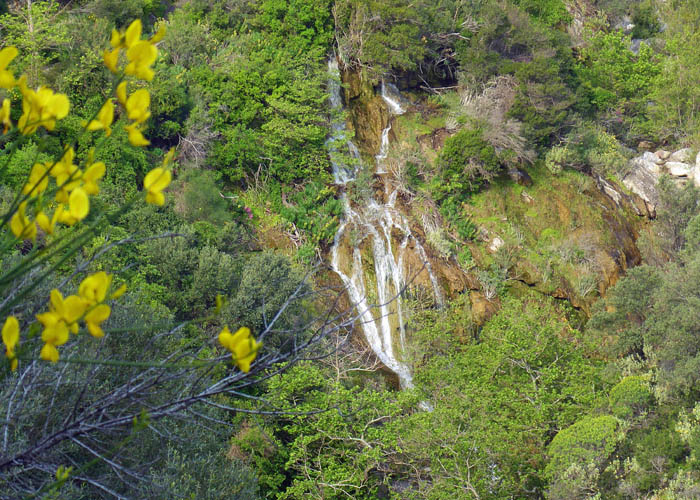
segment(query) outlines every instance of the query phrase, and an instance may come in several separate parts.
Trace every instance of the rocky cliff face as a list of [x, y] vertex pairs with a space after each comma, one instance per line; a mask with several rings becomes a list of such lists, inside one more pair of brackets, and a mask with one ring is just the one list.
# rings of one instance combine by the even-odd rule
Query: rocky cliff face
[[680, 186], [691, 181], [696, 187], [700, 187], [700, 152], [694, 158], [691, 150], [687, 148], [672, 152], [661, 150], [654, 152], [646, 152], [630, 161], [630, 172], [623, 178], [623, 183], [630, 191], [644, 201], [646, 212], [650, 217], [654, 217], [659, 200], [657, 188], [659, 179], [663, 174], [671, 176]]
[[364, 150], [373, 156], [379, 154], [381, 143], [382, 132], [387, 125], [389, 118], [389, 112], [381, 97], [375, 90], [371, 83], [363, 78], [361, 72], [352, 72], [342, 71], [341, 76], [345, 91], [346, 108], [349, 114], [350, 128], [354, 131], [356, 142], [362, 145]]

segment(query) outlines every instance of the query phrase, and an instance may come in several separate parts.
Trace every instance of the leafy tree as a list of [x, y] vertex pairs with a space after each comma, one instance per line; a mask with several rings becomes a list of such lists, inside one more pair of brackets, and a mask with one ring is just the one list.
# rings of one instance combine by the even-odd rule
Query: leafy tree
[[[261, 470], [277, 475], [284, 469], [288, 477], [286, 481], [267, 494], [286, 499], [316, 498], [337, 499], [345, 498], [372, 499], [387, 493], [386, 461], [391, 460], [392, 450], [396, 445], [397, 434], [392, 424], [415, 400], [407, 393], [389, 393], [338, 381], [316, 365], [303, 364], [270, 383], [267, 395], [271, 403], [294, 413], [277, 417], [273, 427], [276, 431], [276, 442], [282, 441], [274, 454], [268, 454], [267, 458], [256, 453], [255, 460]], [[261, 483], [279, 484], [278, 479], [261, 477]]]
[[639, 376], [627, 376], [610, 390], [610, 405], [612, 413], [617, 417], [621, 419], [629, 418], [638, 416], [647, 410], [653, 401], [653, 395], [648, 382], [643, 378]]
[[29, 85], [37, 85], [44, 76], [43, 72], [50, 64], [56, 60], [60, 52], [60, 47], [68, 42], [68, 32], [66, 24], [62, 22], [62, 11], [58, 2], [42, 0], [12, 3], [14, 10], [0, 17], [0, 25], [3, 31], [3, 40], [5, 44], [16, 46], [21, 54], [17, 63], [17, 69], [21, 72], [26, 72]]
[[622, 356], [632, 353], [640, 355], [643, 353], [646, 320], [653, 314], [653, 307], [657, 290], [661, 284], [662, 274], [660, 270], [654, 267], [643, 265], [629, 270], [626, 276], [610, 289], [606, 295], [605, 299], [596, 304], [595, 312], [587, 326], [590, 336], [595, 344], [594, 349], [615, 356]]
[[[434, 408], [432, 412], [417, 414], [404, 421], [400, 435], [405, 460], [415, 461], [431, 473], [418, 474], [415, 497], [437, 499], [473, 496], [493, 499], [508, 497], [536, 498], [543, 490], [544, 449], [553, 432], [574, 422], [583, 408], [589, 408], [597, 397], [589, 389], [596, 384], [595, 369], [572, 344], [575, 333], [550, 303], [535, 299], [519, 300], [510, 298], [479, 334], [479, 342], [469, 342], [463, 346], [440, 351], [416, 371], [416, 382]], [[443, 320], [438, 325], [450, 325]], [[442, 334], [454, 335], [454, 330]]]
[[663, 35], [665, 42], [660, 69], [651, 89], [649, 98], [652, 102], [650, 113], [651, 118], [650, 129], [657, 136], [663, 139], [670, 138], [679, 141], [691, 141], [697, 146], [698, 140], [694, 131], [698, 130], [698, 118], [695, 112], [700, 101], [700, 89], [697, 84], [699, 77], [698, 52], [692, 49], [700, 42], [700, 32], [697, 21], [700, 17], [700, 10], [695, 2], [673, 2], [663, 9], [664, 19], [669, 25]]
[[566, 471], [569, 466], [576, 464], [592, 464], [600, 470], [614, 451], [618, 443], [617, 428], [619, 423], [613, 416], [604, 416], [592, 417], [588, 416], [583, 418], [572, 425], [560, 431], [548, 446], [549, 461], [545, 470], [547, 476], [556, 481], [557, 477]]
[[605, 111], [619, 107], [631, 106], [636, 114], [645, 111], [640, 105], [645, 104], [655, 78], [661, 71], [660, 65], [655, 59], [652, 49], [647, 44], [642, 44], [636, 56], [630, 49], [631, 39], [620, 31], [607, 32], [600, 31], [588, 33], [588, 44], [581, 52], [581, 62], [576, 65], [576, 72], [591, 101], [598, 110]]

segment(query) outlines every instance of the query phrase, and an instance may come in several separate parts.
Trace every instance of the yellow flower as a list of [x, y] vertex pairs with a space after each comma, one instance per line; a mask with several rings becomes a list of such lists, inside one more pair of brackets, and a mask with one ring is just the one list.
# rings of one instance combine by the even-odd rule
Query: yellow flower
[[90, 334], [94, 337], [98, 338], [104, 336], [104, 332], [101, 327], [100, 324], [109, 318], [111, 311], [110, 307], [105, 304], [100, 304], [89, 311], [85, 316], [84, 320]]
[[148, 41], [140, 41], [131, 46], [127, 51], [127, 58], [129, 61], [125, 69], [125, 74], [134, 76], [142, 80], [151, 81], [154, 75], [151, 65], [154, 63], [157, 57], [157, 48]]
[[123, 295], [126, 292], [127, 288], [126, 284], [122, 284], [116, 291], [112, 293], [110, 299], [117, 299]]
[[69, 331], [68, 326], [60, 315], [55, 312], [47, 312], [45, 313], [37, 314], [36, 316], [40, 323], [44, 326], [44, 330], [42, 332], [42, 341], [48, 344], [57, 345], [61, 345], [68, 341], [69, 335]]
[[79, 330], [79, 320], [85, 315], [86, 321], [92, 311], [87, 310], [91, 303], [81, 295], [71, 295], [64, 299], [59, 290], [53, 289], [50, 295], [50, 311], [36, 315], [37, 320], [43, 325], [42, 340], [45, 344], [40, 353], [41, 358], [53, 362], [59, 361], [59, 354], [56, 347], [64, 344], [68, 341], [70, 332], [77, 334]]
[[169, 166], [169, 165], [174, 159], [176, 152], [176, 151], [174, 147], [172, 147], [165, 156], [162, 163], [162, 167], [165, 168]]
[[25, 214], [26, 206], [26, 202], [24, 202], [19, 205], [17, 212], [12, 217], [10, 221], [10, 228], [13, 234], [19, 239], [26, 239], [35, 240], [37, 231], [36, 226], [32, 221], [27, 218]]
[[112, 33], [110, 43], [114, 49], [128, 49], [140, 40], [142, 28], [142, 24], [140, 20], [136, 18], [124, 32], [119, 32], [113, 29]]
[[72, 163], [75, 156], [74, 149], [70, 147], [66, 149], [63, 157], [51, 167], [50, 174], [56, 178], [56, 182], [59, 189], [55, 196], [56, 201], [60, 203], [69, 203], [69, 197], [72, 191], [80, 186], [83, 174], [77, 166]]
[[78, 333], [78, 322], [85, 312], [88, 306], [87, 302], [82, 298], [76, 295], [68, 296], [65, 300], [57, 289], [53, 289], [50, 294], [50, 311], [41, 315], [49, 324], [53, 325], [62, 321], [73, 333]]
[[130, 143], [134, 146], [138, 147], [145, 146], [149, 145], [150, 143], [143, 135], [137, 123], [134, 123], [124, 127], [128, 134], [128, 139]]
[[156, 33], [153, 35], [149, 41], [151, 44], [155, 44], [161, 41], [164, 37], [166, 33], [165, 23], [161, 23]]
[[218, 339], [222, 346], [232, 353], [232, 358], [241, 371], [248, 373], [250, 369], [250, 365], [256, 356], [261, 344], [256, 342], [251, 333], [250, 329], [246, 327], [241, 328], [234, 334], [232, 334], [226, 326], [219, 335]]
[[11, 364], [11, 370], [14, 371], [17, 366], [17, 361], [15, 351], [17, 345], [19, 341], [19, 323], [15, 316], [9, 316], [6, 320], [2, 329], [2, 339], [6, 349], [6, 355]]
[[110, 127], [113, 121], [114, 115], [114, 105], [111, 99], [108, 99], [103, 105], [97, 115], [96, 119], [91, 121], [87, 126], [87, 130], [92, 131], [105, 130], [105, 136], [109, 137], [111, 134], [111, 129]]
[[105, 49], [103, 52], [103, 61], [106, 67], [113, 73], [118, 73], [118, 64], [120, 49], [116, 48], [111, 51]]
[[75, 171], [73, 161], [75, 157], [75, 153], [73, 147], [69, 147], [65, 149], [65, 150], [63, 155], [60, 160], [53, 165], [47, 165], [51, 167], [50, 174], [57, 179], [57, 182], [60, 186], [65, 180], [65, 179], [61, 182], [59, 182], [59, 177], [63, 175], [69, 175]]
[[18, 50], [14, 46], [10, 46], [0, 50], [0, 88], [10, 89], [14, 87], [16, 83], [14, 75], [6, 69], [11, 62], [18, 54]]
[[73, 226], [79, 221], [73, 217], [68, 210], [64, 208], [58, 215], [57, 221], [61, 223], [68, 226]]
[[150, 171], [146, 176], [144, 180], [144, 187], [147, 191], [146, 202], [152, 204], [161, 206], [165, 203], [165, 198], [162, 192], [171, 182], [171, 172], [160, 167], [159, 167]]
[[112, 277], [103, 271], [101, 271], [85, 278], [81, 283], [79, 287], [78, 293], [80, 297], [87, 301], [88, 304], [95, 305], [104, 301], [108, 290], [111, 283]]
[[80, 185], [82, 173], [75, 165], [71, 165], [71, 172], [68, 174], [63, 174], [57, 178], [57, 182], [59, 189], [56, 193], [55, 200], [60, 203], [69, 203], [70, 193]]
[[116, 90], [116, 94], [119, 101], [122, 106], [126, 107], [127, 97], [127, 83], [128, 82], [124, 81], [117, 86]]
[[89, 214], [89, 199], [87, 194], [82, 188], [78, 187], [71, 192], [69, 199], [69, 212], [71, 217], [78, 221], [83, 219]]
[[46, 343], [42, 348], [40, 352], [40, 357], [45, 360], [50, 362], [55, 363], [59, 360], [59, 353], [55, 346], [50, 343]]
[[154, 45], [162, 39], [165, 34], [165, 27], [162, 23], [155, 35], [149, 40], [141, 40], [142, 25], [140, 20], [134, 20], [124, 33], [113, 29], [110, 43], [114, 50], [104, 52], [103, 59], [106, 66], [113, 72], [117, 72], [118, 59], [120, 50], [125, 50], [129, 62], [124, 70], [127, 75], [132, 75], [140, 79], [151, 81], [154, 75], [151, 65], [155, 62], [157, 55], [157, 50]]
[[150, 95], [146, 89], [139, 89], [129, 96], [126, 102], [125, 108], [126, 108], [128, 118], [137, 123], [143, 123], [152, 115], [148, 109], [150, 105]]
[[36, 221], [40, 228], [48, 234], [52, 234], [54, 230], [56, 224], [61, 218], [64, 210], [64, 206], [60, 203], [54, 212], [54, 213], [51, 219], [42, 211], [37, 214]]
[[27, 182], [24, 186], [22, 192], [25, 195], [30, 195], [32, 198], [44, 192], [48, 185], [48, 169], [45, 164], [37, 163], [31, 169], [29, 178]]
[[82, 180], [84, 183], [83, 188], [86, 193], [90, 195], [95, 195], [99, 193], [99, 187], [97, 183], [104, 175], [106, 170], [105, 164], [102, 162], [96, 162], [89, 165], [83, 175]]
[[0, 123], [2, 123], [4, 127], [3, 130], [3, 134], [7, 133], [7, 132], [12, 125], [10, 117], [10, 106], [11, 104], [9, 99], [4, 99], [2, 103], [2, 107], [0, 107]]
[[42, 126], [48, 130], [53, 130], [57, 119], [61, 119], [68, 115], [70, 104], [67, 96], [63, 94], [55, 94], [54, 91], [46, 87], [41, 87], [36, 91], [27, 88], [22, 79], [20, 79], [20, 86], [23, 96], [23, 113], [18, 122], [18, 127], [22, 134], [27, 135], [34, 133], [38, 128]]

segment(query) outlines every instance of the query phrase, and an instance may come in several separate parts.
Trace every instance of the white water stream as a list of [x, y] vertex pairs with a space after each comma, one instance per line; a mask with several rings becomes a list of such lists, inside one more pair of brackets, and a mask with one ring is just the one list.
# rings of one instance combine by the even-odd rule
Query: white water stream
[[[326, 143], [330, 153], [335, 183], [343, 185], [352, 180], [354, 180], [357, 168], [360, 164], [360, 153], [357, 147], [348, 137], [344, 118], [339, 111], [343, 109], [338, 64], [336, 58], [330, 58], [328, 65], [329, 72], [332, 76], [328, 82], [331, 106], [332, 110], [337, 113], [333, 115], [331, 124], [332, 128], [332, 135]], [[347, 149], [347, 155], [344, 155], [343, 147]]]
[[[331, 251], [331, 266], [341, 279], [360, 317], [362, 330], [367, 342], [375, 354], [384, 365], [398, 376], [401, 387], [410, 389], [413, 385], [410, 369], [401, 359], [405, 346], [405, 332], [401, 293], [407, 284], [404, 274], [406, 252], [417, 252], [419, 261], [425, 263], [425, 269], [429, 274], [436, 300], [442, 305], [442, 298], [437, 280], [432, 271], [424, 249], [411, 232], [407, 220], [396, 208], [397, 190], [391, 190], [390, 181], [385, 178], [386, 202], [379, 202], [373, 198], [369, 199], [366, 206], [353, 208], [344, 196], [344, 219], [336, 233]], [[359, 164], [359, 151], [348, 138], [344, 121], [340, 118], [333, 121], [333, 136], [329, 141], [334, 175], [337, 183], [344, 184], [353, 180], [357, 168], [352, 168], [336, 154], [346, 142], [351, 158]], [[329, 64], [330, 77], [329, 84], [331, 105], [336, 113], [342, 109], [338, 65], [332, 58]], [[382, 83], [382, 96], [392, 116], [406, 112], [398, 98], [398, 90]], [[380, 174], [386, 173], [383, 164], [388, 155], [391, 121], [383, 131], [380, 151], [376, 158], [375, 173]], [[374, 267], [374, 277], [364, 272], [369, 263], [363, 262], [361, 243], [369, 237]]]

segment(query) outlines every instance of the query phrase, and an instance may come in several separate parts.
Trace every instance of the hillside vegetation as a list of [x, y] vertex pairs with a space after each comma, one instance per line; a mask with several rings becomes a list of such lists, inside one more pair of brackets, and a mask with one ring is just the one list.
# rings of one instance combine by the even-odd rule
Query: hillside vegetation
[[[0, 168], [0, 323], [6, 355], [0, 361], [0, 498], [305, 499], [415, 499], [680, 500], [700, 497], [700, 148], [700, 1], [664, 0], [7, 0], [0, 10]], [[362, 338], [359, 312], [330, 266], [336, 236], [351, 209], [358, 212], [390, 198], [415, 240], [423, 245], [439, 291], [436, 299], [423, 262], [407, 262], [415, 272], [400, 294], [406, 336], [399, 359], [410, 369], [414, 386], [401, 386]], [[671, 169], [670, 153], [681, 150], [690, 174], [659, 176], [653, 205], [626, 182], [642, 154], [667, 153], [658, 169]], [[359, 254], [373, 281], [381, 279], [363, 228], [347, 228], [344, 242]], [[332, 169], [341, 161], [357, 170], [353, 182], [335, 183]], [[391, 114], [381, 96], [390, 83], [405, 110]], [[330, 107], [333, 82], [341, 84], [343, 109]], [[47, 88], [70, 101], [65, 114], [53, 94], [37, 105]], [[128, 38], [135, 19], [143, 26], [137, 42]], [[387, 172], [379, 175], [373, 166], [382, 152]], [[329, 73], [329, 60], [338, 60], [341, 78]], [[32, 131], [26, 117], [37, 111], [40, 122]], [[357, 145], [358, 155], [344, 154], [349, 138]], [[105, 51], [116, 50], [118, 61], [112, 69]], [[85, 211], [72, 193], [85, 190]], [[368, 303], [381, 302], [368, 283]], [[65, 165], [63, 181], [49, 165]], [[122, 77], [131, 100], [120, 98]], [[402, 242], [389, 230], [397, 255]], [[140, 42], [146, 56], [128, 52]]]

